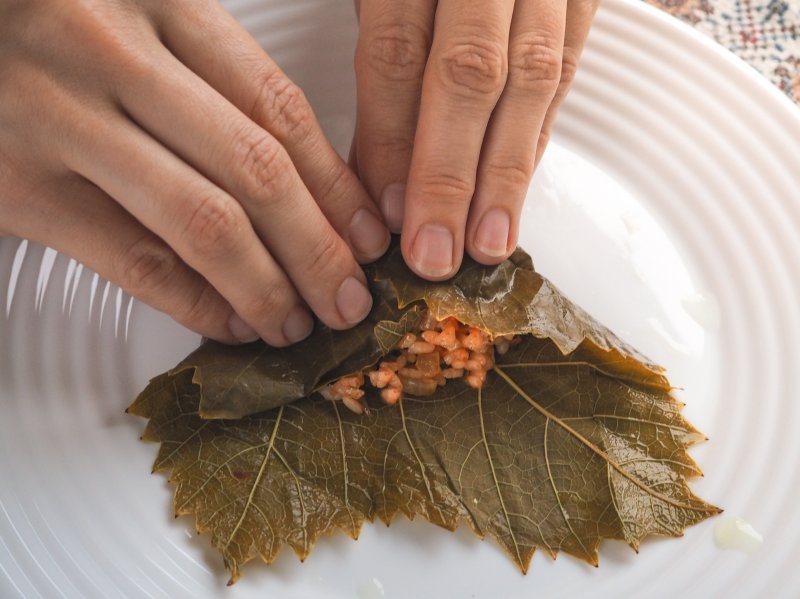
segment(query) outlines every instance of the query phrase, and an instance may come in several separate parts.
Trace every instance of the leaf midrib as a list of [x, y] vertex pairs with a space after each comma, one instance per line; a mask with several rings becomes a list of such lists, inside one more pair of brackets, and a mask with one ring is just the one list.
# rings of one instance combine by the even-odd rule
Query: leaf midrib
[[272, 451], [283, 414], [284, 406], [281, 406], [278, 413], [269, 442], [260, 466], [259, 471], [254, 481], [241, 515], [223, 547], [221, 551], [225, 552], [238, 532], [246, 516], [250, 506], [252, 505], [254, 496], [264, 474]]
[[557, 424], [604, 460], [623, 476], [646, 493], [664, 502], [679, 508], [702, 512], [708, 512], [709, 508], [677, 501], [651, 488], [637, 477], [626, 471], [605, 452], [559, 418], [540, 405], [532, 398], [499, 366], [495, 365], [493, 369], [513, 390], [546, 418]]

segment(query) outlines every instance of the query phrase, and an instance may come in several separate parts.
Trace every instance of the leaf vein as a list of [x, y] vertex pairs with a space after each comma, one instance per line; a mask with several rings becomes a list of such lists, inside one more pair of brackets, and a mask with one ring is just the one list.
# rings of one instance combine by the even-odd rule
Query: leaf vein
[[495, 365], [494, 370], [523, 398], [537, 409], [542, 415], [558, 424], [569, 433], [584, 444], [589, 449], [605, 460], [624, 477], [649, 495], [671, 505], [684, 509], [703, 512], [708, 511], [708, 507], [694, 505], [675, 500], [649, 487], [637, 477], [626, 471], [606, 453], [573, 428], [533, 400], [524, 390], [499, 367]]
[[477, 399], [481, 432], [481, 436], [494, 483], [510, 536], [514, 546], [514, 549], [518, 563], [522, 564], [523, 562], [514, 530], [510, 522], [510, 518], [498, 480], [486, 435], [482, 401], [482, 388], [477, 389]]
[[411, 450], [417, 462], [430, 500], [432, 504], [439, 511], [438, 504], [434, 499], [429, 479], [426, 473], [424, 465], [411, 439], [407, 426], [406, 418], [402, 398], [398, 403], [403, 432]]
[[280, 407], [269, 442], [256, 477], [252, 486], [245, 505], [239, 518], [222, 549], [225, 552], [241, 527], [241, 526], [251, 505], [252, 505], [256, 490], [259, 486], [265, 472], [271, 454], [274, 447], [274, 444], [283, 414], [283, 407]]
[[545, 462], [548, 474], [548, 478], [565, 523], [574, 537], [578, 542], [588, 558], [591, 554], [575, 531], [573, 527], [566, 509], [563, 504], [553, 476], [549, 457], [548, 442], [548, 432], [550, 420], [546, 418], [543, 437], [543, 445]]
[[341, 451], [343, 474], [343, 491], [344, 503], [351, 521], [353, 536], [356, 536], [357, 530], [355, 519], [353, 515], [349, 500], [349, 483], [347, 458], [342, 419], [336, 402], [331, 402], [337, 419]]

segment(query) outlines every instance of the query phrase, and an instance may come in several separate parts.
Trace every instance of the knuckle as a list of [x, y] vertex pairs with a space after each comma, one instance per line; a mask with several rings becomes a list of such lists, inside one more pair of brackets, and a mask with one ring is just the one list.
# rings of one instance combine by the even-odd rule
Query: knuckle
[[80, 49], [81, 55], [92, 65], [99, 66], [102, 74], [118, 84], [133, 77], [143, 80], [153, 77], [158, 68], [152, 54], [146, 51], [142, 40], [151, 30], [145, 15], [134, 6], [128, 6], [95, 2], [71, 3], [69, 10], [60, 11], [56, 18], [59, 22], [55, 25], [60, 31], [68, 33]]
[[369, 145], [374, 156], [379, 159], [385, 159], [385, 157], [391, 157], [394, 161], [399, 157], [411, 157], [413, 146], [413, 137], [394, 134], [390, 133], [382, 136], [379, 132], [374, 138], [370, 140]]
[[466, 97], [470, 99], [487, 99], [494, 103], [504, 88], [508, 72], [508, 62], [506, 52], [501, 43], [473, 35], [468, 38], [459, 39], [440, 53], [436, 60], [440, 80], [445, 90], [454, 95]]
[[194, 209], [187, 223], [184, 235], [191, 253], [201, 260], [214, 259], [229, 256], [234, 253], [240, 246], [246, 219], [243, 215], [240, 206], [233, 201], [217, 196], [212, 196], [201, 201]]
[[176, 302], [171, 300], [170, 306], [173, 318], [188, 326], [195, 326], [204, 328], [213, 326], [219, 315], [219, 309], [220, 304], [218, 292], [210, 284], [204, 283], [199, 291], [194, 290], [181, 301]]
[[268, 282], [260, 287], [260, 291], [258, 295], [245, 299], [241, 309], [243, 315], [247, 315], [253, 323], [264, 323], [267, 329], [276, 328], [280, 330], [284, 317], [294, 303], [293, 293], [288, 283], [275, 280]]
[[283, 76], [268, 74], [262, 78], [255, 104], [250, 116], [255, 118], [256, 122], [261, 122], [266, 125], [280, 138], [303, 138], [310, 134], [314, 126], [315, 118], [312, 109], [301, 88]]
[[553, 95], [562, 77], [562, 49], [555, 38], [543, 35], [521, 36], [512, 42], [509, 49], [509, 85], [528, 91]]
[[529, 161], [517, 159], [508, 159], [502, 162], [492, 161], [488, 162], [485, 166], [485, 172], [488, 178], [494, 181], [499, 181], [506, 185], [516, 188], [527, 188], [533, 175], [533, 158]]
[[421, 175], [419, 181], [419, 189], [423, 197], [432, 198], [432, 204], [443, 205], [448, 208], [452, 207], [461, 208], [468, 206], [471, 201], [475, 188], [475, 182], [474, 177], [468, 177], [440, 172], [433, 174]]
[[179, 266], [179, 260], [176, 254], [163, 244], [154, 243], [149, 237], [138, 241], [122, 254], [118, 267], [119, 277], [127, 291], [133, 295], [148, 295], [159, 288], [174, 275]]
[[257, 197], [268, 196], [275, 196], [274, 192], [283, 188], [289, 169], [288, 161], [282, 146], [267, 133], [260, 130], [247, 127], [246, 132], [236, 136], [238, 149], [233, 154], [240, 157], [236, 163], [245, 180], [244, 188]]
[[325, 232], [321, 232], [313, 242], [307, 254], [306, 275], [314, 280], [321, 280], [328, 279], [338, 271], [343, 262], [342, 258], [349, 252], [340, 237], [331, 228], [327, 228]]
[[395, 82], [421, 81], [426, 66], [430, 44], [430, 34], [423, 28], [408, 22], [392, 22], [377, 25], [365, 39], [360, 41], [356, 54], [356, 69], [386, 81]]
[[353, 185], [357, 184], [354, 175], [343, 163], [337, 162], [326, 171], [319, 187], [315, 192], [316, 200], [327, 217], [333, 222], [332, 217], [337, 217], [342, 210], [353, 200]]
[[560, 93], [566, 93], [566, 91], [572, 84], [575, 78], [578, 68], [579, 59], [580, 55], [579, 51], [574, 48], [568, 46], [563, 49], [561, 65], [560, 84]]

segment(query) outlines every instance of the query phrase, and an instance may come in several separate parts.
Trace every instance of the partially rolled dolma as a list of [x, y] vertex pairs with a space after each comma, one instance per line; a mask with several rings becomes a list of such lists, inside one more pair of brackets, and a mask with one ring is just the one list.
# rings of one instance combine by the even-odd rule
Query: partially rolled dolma
[[[375, 301], [368, 319], [349, 331], [334, 331], [319, 323], [310, 337], [291, 347], [277, 350], [259, 342], [237, 347], [207, 341], [172, 370], [153, 379], [128, 411], [150, 419], [142, 438], [162, 442], [154, 470], [171, 470], [177, 515], [195, 513], [199, 533], [209, 529], [234, 582], [241, 565], [259, 554], [269, 564], [286, 543], [304, 560], [317, 537], [340, 528], [355, 539], [364, 520], [378, 518], [389, 523], [399, 511], [410, 518], [419, 515], [451, 531], [463, 520], [481, 537], [490, 532], [524, 572], [537, 546], [553, 555], [562, 550], [596, 565], [600, 538], [620, 538], [635, 549], [647, 534], [679, 536], [684, 528], [720, 511], [692, 494], [686, 481], [701, 472], [685, 450], [704, 437], [680, 415], [682, 404], [674, 398], [662, 368], [651, 363], [565, 297], [533, 268], [531, 260], [521, 249], [497, 267], [485, 267], [467, 259], [453, 280], [432, 284], [413, 275], [404, 264], [397, 242], [384, 257], [365, 269]], [[468, 367], [451, 378], [436, 371], [453, 367], [446, 341], [420, 347], [423, 362], [414, 366], [436, 376], [437, 384], [409, 384], [410, 371], [400, 394], [391, 393], [386, 365], [408, 356], [410, 335], [423, 341], [422, 331], [443, 335], [451, 328], [462, 340], [474, 330], [491, 342], [481, 350], [484, 367], [481, 377], [471, 379]], [[369, 413], [357, 414], [328, 399], [353, 399]], [[400, 376], [405, 363], [392, 371]]]

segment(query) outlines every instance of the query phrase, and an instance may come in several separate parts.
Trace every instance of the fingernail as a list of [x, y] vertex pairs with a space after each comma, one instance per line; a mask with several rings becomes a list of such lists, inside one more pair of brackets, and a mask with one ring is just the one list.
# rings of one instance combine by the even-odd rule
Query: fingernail
[[379, 258], [386, 250], [390, 242], [390, 235], [388, 229], [371, 211], [361, 207], [354, 215], [349, 226], [349, 238], [355, 250], [365, 259], [372, 260]]
[[233, 313], [229, 319], [228, 324], [230, 332], [236, 339], [242, 343], [249, 343], [259, 339], [259, 334], [237, 314]]
[[282, 329], [284, 335], [290, 343], [295, 343], [309, 336], [313, 328], [314, 324], [313, 319], [307, 309], [302, 306], [297, 305], [290, 311], [285, 320]]
[[412, 259], [418, 271], [424, 275], [431, 277], [440, 277], [450, 274], [453, 268], [453, 253], [454, 239], [450, 230], [443, 226], [435, 224], [425, 224], [419, 229], [412, 248]]
[[380, 207], [387, 225], [393, 233], [399, 233], [402, 231], [406, 185], [399, 183], [394, 183], [386, 186], [383, 191], [380, 200]]
[[362, 321], [371, 310], [373, 300], [366, 287], [357, 279], [353, 277], [348, 277], [342, 283], [338, 289], [335, 302], [340, 314], [349, 324], [353, 325]]
[[506, 256], [507, 252], [508, 239], [510, 228], [510, 219], [509, 214], [504, 210], [495, 208], [490, 210], [485, 214], [480, 222], [475, 234], [474, 243], [476, 248], [487, 256], [494, 257]]

